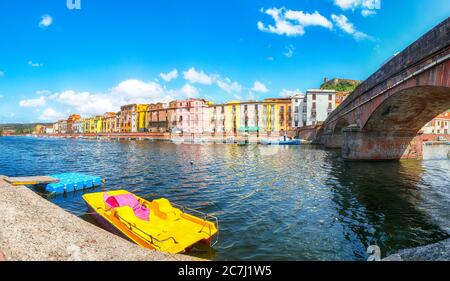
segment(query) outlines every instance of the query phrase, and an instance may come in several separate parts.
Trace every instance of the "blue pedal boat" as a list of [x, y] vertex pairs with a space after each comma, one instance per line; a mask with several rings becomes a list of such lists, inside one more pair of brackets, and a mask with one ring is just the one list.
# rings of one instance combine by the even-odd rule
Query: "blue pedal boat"
[[101, 186], [104, 181], [100, 176], [93, 176], [77, 173], [65, 173], [61, 174], [54, 174], [49, 176], [53, 178], [60, 180], [56, 183], [52, 183], [45, 185], [45, 191], [55, 194], [61, 194], [68, 193], [80, 190]]

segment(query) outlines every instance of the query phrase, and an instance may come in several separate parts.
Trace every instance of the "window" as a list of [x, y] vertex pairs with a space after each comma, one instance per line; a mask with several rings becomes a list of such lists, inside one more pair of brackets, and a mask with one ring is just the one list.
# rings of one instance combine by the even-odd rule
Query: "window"
[[316, 100], [316, 94], [313, 94], [312, 97], [313, 100]]
[[332, 94], [328, 95], [328, 100], [331, 101], [332, 101], [332, 95], [330, 95]]

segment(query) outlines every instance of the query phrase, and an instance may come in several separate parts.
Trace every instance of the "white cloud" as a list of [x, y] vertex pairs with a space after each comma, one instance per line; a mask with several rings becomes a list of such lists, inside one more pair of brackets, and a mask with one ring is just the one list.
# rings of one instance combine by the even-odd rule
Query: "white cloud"
[[0, 99], [4, 98], [4, 96], [2, 95], [0, 95]]
[[262, 9], [261, 12], [271, 16], [276, 24], [274, 25], [266, 25], [260, 21], [257, 22], [257, 28], [264, 32], [272, 33], [280, 35], [293, 36], [302, 36], [305, 32], [305, 27], [310, 26], [319, 26], [327, 28], [332, 30], [332, 23], [327, 19], [316, 11], [312, 14], [306, 13], [302, 11], [287, 10], [283, 7], [281, 8], [272, 8], [265, 10]]
[[350, 9], [354, 10], [358, 8], [372, 10], [377, 9], [381, 9], [381, 0], [334, 0], [335, 5], [339, 6], [341, 9], [346, 10]]
[[286, 51], [286, 52], [283, 53], [283, 55], [289, 58], [290, 58], [294, 55], [295, 47], [291, 44], [285, 47]]
[[44, 96], [40, 96], [40, 97], [36, 99], [32, 99], [22, 100], [19, 102], [19, 105], [22, 107], [38, 107], [45, 106], [46, 104], [46, 99]]
[[274, 61], [274, 58], [270, 56], [265, 59], [269, 61]]
[[299, 89], [293, 90], [283, 89], [280, 93], [280, 97], [290, 97], [298, 95], [304, 95]]
[[287, 10], [285, 14], [286, 19], [292, 20], [303, 26], [318, 26], [323, 27], [328, 29], [332, 29], [333, 26], [331, 22], [326, 18], [320, 14], [316, 11], [313, 14], [305, 13], [302, 11]]
[[217, 78], [217, 75], [209, 75], [202, 71], [198, 71], [193, 67], [183, 73], [184, 77], [184, 79], [188, 81], [193, 84], [196, 83], [207, 85], [212, 85]]
[[367, 39], [369, 40], [374, 39], [370, 36], [362, 32], [356, 30], [356, 29], [352, 23], [348, 21], [348, 18], [344, 15], [336, 15], [334, 14], [331, 16], [336, 25], [343, 31], [348, 34], [352, 35], [358, 41]]
[[178, 76], [178, 70], [176, 69], [172, 70], [171, 72], [167, 73], [160, 73], [160, 76], [164, 81], [169, 82], [172, 80], [177, 78]]
[[255, 81], [252, 89], [251, 90], [252, 92], [256, 92], [265, 93], [269, 91], [269, 90], [264, 84], [259, 81]]
[[39, 118], [42, 122], [43, 121], [53, 122], [66, 117], [66, 114], [58, 112], [51, 108], [46, 108], [42, 113]]
[[199, 94], [199, 90], [195, 87], [187, 83], [180, 89], [181, 93], [183, 93], [186, 97], [191, 98], [197, 97]]
[[0, 71], [0, 77], [2, 77], [6, 74], [5, 73], [4, 71]]
[[[195, 97], [199, 95], [199, 89], [189, 84], [185, 84], [181, 89], [169, 90], [163, 87], [154, 81], [147, 82], [131, 79], [122, 82], [105, 93], [77, 92], [73, 90], [69, 90], [40, 97], [42, 104], [48, 103], [59, 108], [66, 108], [71, 112], [75, 112], [87, 117], [90, 116], [100, 115], [110, 111], [115, 112], [119, 111], [121, 106], [128, 104], [141, 103], [147, 104], [161, 102], [168, 102], [177, 99], [181, 99]], [[33, 101], [25, 101], [20, 105], [32, 105]], [[48, 117], [52, 114], [46, 114]], [[34, 101], [36, 105], [39, 103]]]
[[46, 14], [41, 17], [41, 21], [39, 23], [39, 27], [42, 28], [46, 28], [53, 24], [53, 19], [50, 15]]
[[[120, 107], [117, 103], [116, 105], [114, 99], [111, 95], [105, 94], [92, 94], [88, 92], [76, 92], [72, 90], [68, 90], [58, 94], [57, 94], [53, 101], [61, 105], [64, 105], [72, 109], [72, 111], [79, 113], [79, 114], [91, 116], [104, 114], [104, 112], [113, 111], [118, 111]], [[125, 105], [126, 103], [122, 104]]]
[[376, 14], [376, 11], [370, 10], [364, 9], [366, 10], [362, 10], [361, 12], [361, 15], [365, 17], [370, 16]]
[[231, 81], [231, 79], [227, 78], [226, 78], [222, 80], [217, 80], [216, 84], [217, 84], [218, 87], [228, 93], [237, 93], [241, 92], [242, 88], [243, 88], [239, 83], [235, 81]]
[[39, 63], [34, 63], [34, 62], [30, 60], [29, 62], [28, 60], [28, 65], [32, 66], [33, 67], [41, 67], [44, 65]]
[[334, 0], [335, 5], [339, 6], [342, 10], [347, 10], [351, 9], [352, 10], [361, 9], [361, 15], [365, 17], [376, 14], [376, 10], [382, 9], [381, 8], [381, 0]]

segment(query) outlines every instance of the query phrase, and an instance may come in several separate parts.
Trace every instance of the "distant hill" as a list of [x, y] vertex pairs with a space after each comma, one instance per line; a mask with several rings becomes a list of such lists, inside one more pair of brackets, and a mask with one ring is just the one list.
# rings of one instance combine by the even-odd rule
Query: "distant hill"
[[[51, 125], [51, 123], [31, 123], [27, 124], [17, 123], [10, 123], [8, 124], [0, 124], [0, 131], [9, 130], [14, 130], [16, 134], [28, 134], [33, 132], [35, 128], [35, 126], [39, 124], [42, 125]], [[1, 132], [0, 134], [1, 136]]]
[[320, 87], [320, 89], [327, 90], [335, 90], [338, 92], [353, 92], [356, 88], [361, 82], [362, 81], [347, 79], [333, 78], [335, 79], [328, 80], [323, 83]]

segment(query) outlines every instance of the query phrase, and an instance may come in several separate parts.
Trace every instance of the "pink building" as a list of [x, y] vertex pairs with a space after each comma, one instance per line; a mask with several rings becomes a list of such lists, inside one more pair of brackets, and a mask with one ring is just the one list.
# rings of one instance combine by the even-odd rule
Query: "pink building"
[[172, 132], [177, 133], [187, 133], [196, 134], [207, 133], [211, 132], [211, 115], [210, 111], [209, 102], [203, 99], [189, 99], [187, 100], [180, 100], [174, 101], [169, 104], [170, 114], [171, 116], [169, 118]]

